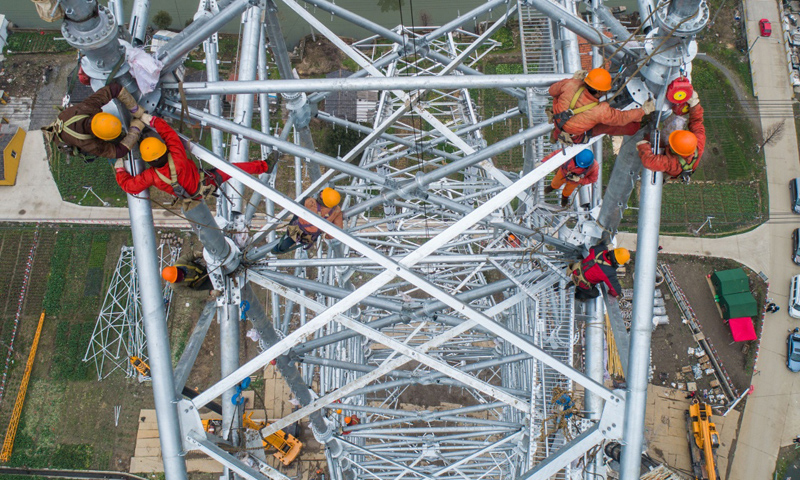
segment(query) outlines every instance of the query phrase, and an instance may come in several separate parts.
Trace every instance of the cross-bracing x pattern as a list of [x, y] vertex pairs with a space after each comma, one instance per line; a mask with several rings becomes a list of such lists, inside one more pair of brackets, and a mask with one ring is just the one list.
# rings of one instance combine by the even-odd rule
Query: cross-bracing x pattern
[[[253, 265], [248, 278], [318, 316], [294, 319], [288, 307], [279, 324], [289, 335], [196, 399], [199, 406], [290, 347], [302, 362], [307, 385], [318, 375], [321, 399], [268, 427], [263, 434], [286, 426], [314, 410], [339, 408], [362, 417], [363, 423], [336, 434], [345, 446], [345, 457], [330, 461], [333, 468], [350, 468], [358, 477], [414, 476], [510, 478], [563, 444], [564, 433], [546, 432], [547, 442], [538, 446], [538, 438], [551, 408], [549, 389], [571, 376], [581, 379], [605, 399], [613, 396], [570, 368], [555, 366], [553, 359], [571, 365], [572, 303], [568, 293], [542, 289], [564, 281], [555, 271], [564, 267], [564, 256], [531, 239], [518, 246], [506, 242], [504, 229], [498, 230], [485, 216], [499, 208], [498, 218], [512, 219], [516, 213], [507, 205], [514, 196], [531, 203], [528, 187], [576, 153], [577, 148], [499, 195], [518, 176], [497, 171], [489, 157], [446, 175], [434, 174], [484, 146], [476, 124], [490, 125], [519, 115], [516, 108], [480, 123], [468, 90], [433, 90], [426, 92], [383, 92], [377, 109], [375, 138], [347, 153], [344, 160], [354, 160], [363, 149], [360, 167], [390, 181], [375, 183], [373, 175], [353, 175], [349, 186], [337, 187], [346, 194], [345, 207], [351, 214], [343, 233], [296, 204], [197, 148], [192, 151], [270, 200], [332, 234], [345, 247], [320, 249], [317, 254], [334, 261], [342, 255], [369, 260], [363, 267], [319, 266], [315, 282], [287, 287], [287, 276], [303, 279], [296, 266], [289, 270]], [[401, 56], [399, 46], [369, 45], [372, 54], [396, 56], [378, 74], [395, 76], [449, 74], [476, 51], [475, 44], [462, 43], [450, 32], [429, 41], [429, 52], [451, 60], [447, 64], [414, 55]], [[413, 182], [417, 175], [433, 174], [416, 189], [405, 189], [401, 195], [360, 208], [369, 199]], [[482, 254], [487, 247], [498, 253], [515, 246], [518, 253], [513, 265], [502, 265]], [[420, 42], [432, 30], [400, 28], [396, 30], [406, 44]], [[566, 221], [538, 222], [526, 220], [527, 225], [554, 234]], [[431, 254], [465, 256], [461, 262], [427, 262], [412, 268]], [[553, 258], [535, 265], [518, 252], [526, 247]], [[324, 113], [320, 117], [343, 127], [359, 127]], [[327, 176], [337, 182], [346, 179], [333, 168]], [[315, 292], [314, 302], [297, 291]], [[382, 255], [402, 257], [398, 263]], [[321, 287], [335, 285], [333, 294]], [[545, 207], [541, 214], [553, 216]], [[481, 214], [470, 215], [478, 206]]]
[[[99, 381], [119, 369], [124, 371], [130, 377], [138, 374], [129, 360], [133, 355], [147, 362], [146, 339], [142, 323], [141, 305], [136, 267], [133, 247], [123, 246], [113, 275], [83, 360], [85, 362], [94, 361]], [[161, 267], [173, 264], [179, 255], [179, 248], [161, 243], [157, 251]], [[166, 286], [163, 293], [168, 315], [172, 296], [172, 289]]]

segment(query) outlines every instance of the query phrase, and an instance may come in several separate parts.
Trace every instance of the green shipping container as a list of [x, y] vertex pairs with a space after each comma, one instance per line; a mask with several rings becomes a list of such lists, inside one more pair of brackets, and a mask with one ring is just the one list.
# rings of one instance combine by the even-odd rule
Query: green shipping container
[[747, 317], [752, 317], [758, 315], [756, 300], [750, 292], [740, 292], [720, 297], [720, 303], [723, 313], [723, 317], [727, 320], [732, 318]]
[[722, 296], [749, 291], [749, 280], [746, 274], [741, 268], [714, 272], [711, 277], [712, 283], [716, 291], [717, 295]]

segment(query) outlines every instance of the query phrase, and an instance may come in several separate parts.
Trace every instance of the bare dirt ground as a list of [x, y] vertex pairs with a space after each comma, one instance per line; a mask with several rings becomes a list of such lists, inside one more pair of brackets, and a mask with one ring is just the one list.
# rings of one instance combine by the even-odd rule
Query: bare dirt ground
[[[740, 392], [749, 387], [752, 373], [752, 366], [748, 366], [748, 355], [742, 351], [744, 346], [753, 342], [733, 342], [729, 329], [720, 316], [705, 277], [713, 271], [739, 267], [738, 263], [725, 259], [670, 255], [665, 255], [661, 259], [670, 265], [679, 285], [683, 290], [696, 314], [705, 334], [717, 351], [723, 364], [735, 386]], [[672, 382], [684, 382], [688, 380], [681, 373], [681, 368], [696, 363], [696, 359], [687, 353], [688, 348], [697, 346], [688, 327], [680, 322], [680, 312], [674, 300], [670, 297], [666, 303], [670, 321], [668, 325], [658, 326], [653, 333], [652, 342], [652, 357], [655, 368], [653, 384], [669, 386]], [[759, 304], [759, 310], [764, 300], [764, 283], [756, 279], [755, 273], [745, 268], [751, 278], [751, 288]], [[708, 383], [714, 376], [705, 376], [697, 381], [698, 389], [709, 388]], [[670, 292], [664, 284], [661, 289], [666, 295]], [[751, 351], [755, 345], [747, 345]]]

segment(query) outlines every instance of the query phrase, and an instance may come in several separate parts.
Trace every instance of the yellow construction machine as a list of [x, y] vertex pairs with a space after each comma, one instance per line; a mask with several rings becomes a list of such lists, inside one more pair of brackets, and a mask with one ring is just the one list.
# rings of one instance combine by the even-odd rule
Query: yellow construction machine
[[690, 406], [689, 410], [685, 411], [688, 433], [688, 440], [690, 448], [693, 476], [694, 480], [716, 480], [720, 478], [716, 463], [716, 450], [719, 446], [719, 436], [714, 423], [711, 421], [712, 413], [711, 406], [703, 402], [694, 401]]

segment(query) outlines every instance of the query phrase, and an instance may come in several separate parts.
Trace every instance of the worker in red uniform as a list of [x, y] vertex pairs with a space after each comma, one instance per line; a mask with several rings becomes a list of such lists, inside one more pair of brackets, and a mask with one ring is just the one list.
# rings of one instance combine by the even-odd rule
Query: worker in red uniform
[[[345, 426], [354, 426], [360, 424], [360, 420], [357, 415], [354, 414], [350, 416], [345, 416], [344, 421]], [[342, 434], [349, 434], [352, 432], [350, 431], [345, 431], [343, 428]]]
[[[322, 231], [302, 218], [295, 216], [290, 223], [284, 236], [271, 251], [276, 256], [290, 251], [295, 244], [299, 244], [306, 249], [312, 248]], [[342, 196], [334, 189], [329, 187], [322, 190], [317, 198], [306, 198], [304, 202], [305, 208], [316, 213], [322, 218], [335, 225], [339, 228], [343, 228], [343, 213], [339, 205]], [[330, 235], [326, 234], [325, 238], [329, 239], [334, 238]]]
[[[544, 192], [546, 194], [550, 193], [564, 186], [561, 198], [561, 206], [566, 207], [569, 203], [569, 198], [578, 186], [591, 184], [597, 181], [599, 168], [595, 160], [592, 150], [585, 149], [580, 152], [572, 159], [558, 169], [550, 185], [546, 186]], [[547, 161], [561, 151], [555, 151], [542, 160]]]
[[616, 298], [621, 292], [621, 288], [616, 271], [618, 267], [627, 263], [630, 259], [630, 251], [624, 248], [619, 248], [609, 251], [607, 245], [600, 245], [592, 248], [583, 260], [569, 266], [569, 272], [573, 282], [576, 286], [576, 299], [583, 300], [595, 298], [599, 295], [598, 284], [605, 283], [611, 296]]
[[[137, 142], [145, 125], [139, 118], [144, 114], [144, 110], [124, 87], [115, 82], [98, 90], [82, 102], [67, 108], [60, 113], [55, 122], [42, 128], [47, 140], [56, 142], [60, 150], [73, 154], [82, 153], [87, 162], [93, 161], [95, 157], [111, 158], [115, 159], [125, 157]], [[122, 134], [122, 123], [115, 115], [101, 111], [103, 107], [114, 99], [118, 99], [130, 112], [134, 118], [127, 133], [121, 141], [117, 141]]]
[[699, 165], [699, 161], [703, 154], [706, 142], [706, 134], [703, 117], [704, 111], [699, 102], [698, 91], [694, 91], [692, 96], [688, 102], [689, 108], [689, 115], [688, 130], [675, 130], [668, 136], [668, 150], [663, 154], [654, 154], [650, 141], [644, 140], [637, 143], [637, 148], [644, 167], [650, 170], [663, 172], [674, 178], [680, 177], [684, 182], [688, 183], [691, 176]]
[[555, 127], [551, 137], [551, 142], [561, 141], [567, 143], [585, 143], [590, 137], [603, 134], [614, 135], [632, 135], [638, 131], [642, 118], [656, 110], [653, 100], [649, 99], [639, 108], [624, 111], [613, 108], [606, 102], [601, 102], [597, 99], [612, 88], [611, 74], [603, 68], [596, 68], [588, 72], [582, 71], [576, 72], [572, 79], [565, 79], [550, 86], [549, 93], [553, 98], [553, 115], [552, 122]]
[[[193, 161], [188, 158], [182, 141], [176, 132], [163, 119], [145, 113], [141, 118], [156, 130], [163, 140], [155, 137], [145, 138], [140, 144], [141, 158], [151, 167], [140, 174], [132, 176], [127, 172], [121, 159], [115, 163], [116, 177], [118, 183], [125, 192], [135, 195], [153, 185], [165, 192], [180, 198], [189, 199], [199, 199], [200, 185], [219, 186], [231, 177], [216, 169], [207, 170], [208, 175], [202, 175]], [[253, 161], [233, 164], [249, 174], [259, 174], [268, 172], [269, 166], [265, 161]]]

